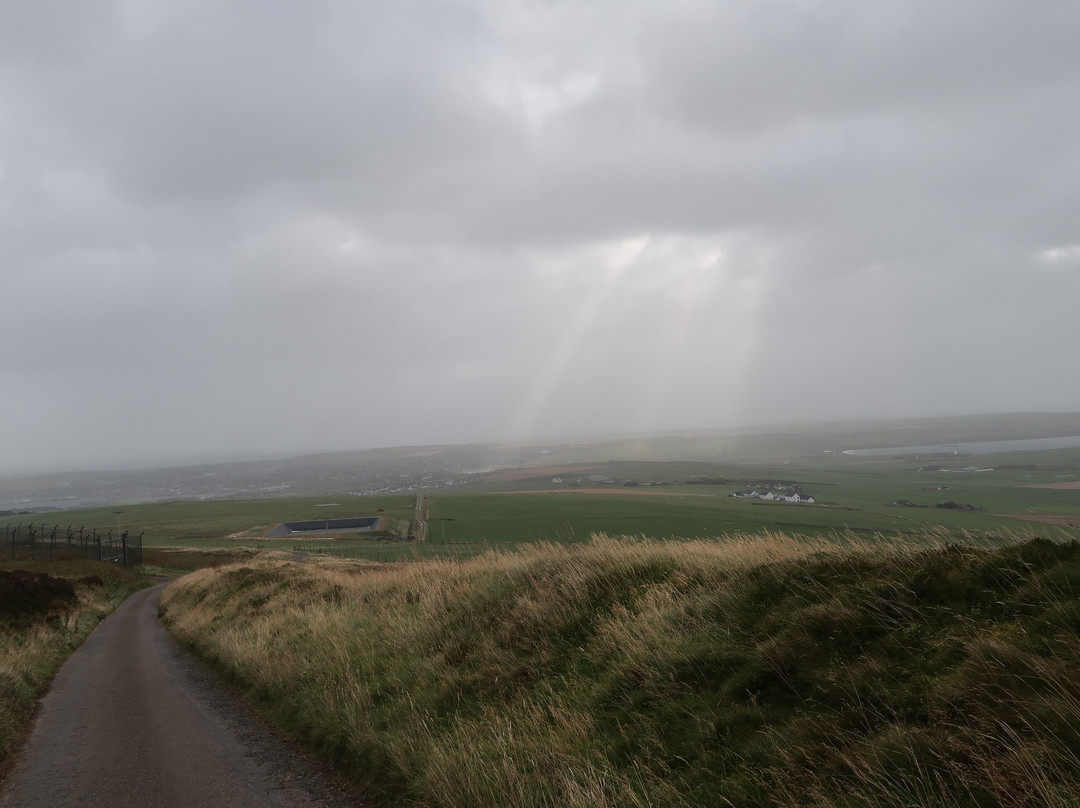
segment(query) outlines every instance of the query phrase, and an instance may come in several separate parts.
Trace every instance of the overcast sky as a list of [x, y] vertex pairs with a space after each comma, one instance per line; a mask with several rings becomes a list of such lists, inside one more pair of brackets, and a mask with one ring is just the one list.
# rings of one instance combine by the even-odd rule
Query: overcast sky
[[1080, 408], [1080, 3], [982, 0], [712, 0], [4, 0], [0, 5], [0, 473], [185, 458], [870, 417]]

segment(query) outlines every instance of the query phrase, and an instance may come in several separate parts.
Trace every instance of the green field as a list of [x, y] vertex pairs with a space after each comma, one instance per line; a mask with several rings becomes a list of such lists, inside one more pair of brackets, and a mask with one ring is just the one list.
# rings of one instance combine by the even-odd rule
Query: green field
[[117, 509], [121, 509], [120, 527], [136, 535], [144, 531], [147, 545], [215, 542], [228, 538], [250, 543], [271, 527], [283, 521], [329, 519], [360, 515], [381, 515], [408, 520], [412, 514], [413, 497], [406, 495], [366, 498], [329, 495], [320, 497], [187, 501], [126, 505], [4, 517], [0, 518], [0, 526], [29, 523], [81, 527], [102, 531], [117, 530]]
[[[1066, 539], [1080, 534], [1075, 526], [1025, 521], [1014, 517], [1059, 517], [1080, 526], [1080, 491], [1037, 489], [1028, 486], [1077, 479], [1080, 459], [1077, 449], [994, 456], [931, 459], [855, 457], [821, 453], [776, 465], [673, 462], [611, 462], [569, 475], [559, 475], [548, 469], [533, 477], [499, 480], [497, 475], [480, 486], [484, 492], [432, 496], [430, 534], [431, 543], [475, 542], [572, 541], [586, 539], [593, 532], [663, 538], [687, 538], [775, 530], [812, 536], [839, 531], [892, 535], [942, 529], [951, 533], [1004, 531]], [[796, 486], [815, 497], [814, 505], [733, 499], [736, 490], [781, 484]], [[934, 506], [951, 501], [975, 510], [953, 510]], [[973, 465], [996, 468], [991, 472], [967, 472], [958, 470]], [[917, 507], [894, 507], [895, 501], [906, 501]]]
[[[526, 542], [578, 542], [595, 533], [676, 539], [778, 531], [812, 537], [841, 531], [870, 537], [908, 535], [934, 529], [952, 535], [999, 532], [1062, 539], [1080, 537], [1080, 491], [1031, 487], [1080, 479], [1080, 449], [958, 457], [858, 457], [830, 451], [809, 449], [778, 462], [713, 463], [696, 461], [584, 461], [532, 469], [502, 469], [479, 477], [474, 484], [424, 491], [430, 502], [428, 541], [402, 543], [413, 515], [414, 492], [364, 497], [336, 492], [304, 497], [163, 502], [1, 517], [0, 526], [29, 523], [115, 531], [118, 509], [122, 529], [145, 534], [145, 546], [188, 546], [201, 549], [239, 545], [313, 553], [320, 552], [385, 561], [404, 561], [434, 556], [467, 558], [489, 549], [509, 549]], [[378, 540], [359, 534], [330, 538], [263, 540], [260, 535], [280, 521], [383, 515], [393, 530]], [[784, 485], [815, 497], [813, 505], [735, 499], [730, 495], [745, 488], [775, 489]], [[955, 502], [959, 509], [934, 507]], [[966, 471], [970, 467], [994, 469], [990, 471]]]

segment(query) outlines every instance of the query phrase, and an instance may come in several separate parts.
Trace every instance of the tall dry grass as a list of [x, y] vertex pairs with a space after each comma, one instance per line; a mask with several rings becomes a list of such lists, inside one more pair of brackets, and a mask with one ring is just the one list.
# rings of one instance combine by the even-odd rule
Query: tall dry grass
[[972, 537], [960, 548], [939, 535], [915, 537], [902, 546], [839, 535], [830, 542], [770, 534], [681, 542], [602, 537], [572, 547], [544, 544], [458, 563], [438, 561], [392, 567], [335, 561], [298, 564], [265, 562], [196, 572], [168, 588], [162, 606], [171, 630], [249, 692], [277, 720], [391, 803], [433, 806], [950, 805], [1075, 805], [1080, 789], [1080, 685], [1072, 674], [1080, 660], [1080, 550], [1040, 541], [1002, 544], [1000, 537]]

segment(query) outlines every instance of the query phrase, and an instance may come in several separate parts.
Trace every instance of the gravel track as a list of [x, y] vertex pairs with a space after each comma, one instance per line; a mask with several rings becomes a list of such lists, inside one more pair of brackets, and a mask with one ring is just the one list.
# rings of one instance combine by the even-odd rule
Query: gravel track
[[197, 661], [187, 655], [168, 635], [156, 617], [162, 584], [134, 594], [100, 625], [62, 667], [43, 703], [29, 740], [0, 799], [0, 808], [62, 808], [66, 806], [122, 808], [225, 806], [232, 808], [287, 806], [324, 806], [331, 808], [362, 805], [357, 796], [312, 763], [290, 744], [277, 739]]

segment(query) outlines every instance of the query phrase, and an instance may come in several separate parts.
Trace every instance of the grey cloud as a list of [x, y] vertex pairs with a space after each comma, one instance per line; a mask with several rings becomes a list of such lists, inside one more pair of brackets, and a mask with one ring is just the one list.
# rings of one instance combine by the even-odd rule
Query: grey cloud
[[[414, 44], [395, 37], [394, 18], [365, 10], [379, 7], [361, 5], [350, 15], [348, 6], [324, 3], [288, 11], [280, 4], [240, 4], [192, 3], [173, 7], [168, 22], [140, 36], [121, 39], [57, 82], [52, 113], [59, 124], [78, 134], [89, 157], [102, 160], [121, 191], [143, 202], [159, 203], [241, 196], [341, 177], [369, 189], [393, 183], [399, 175], [484, 148], [493, 128], [469, 98], [460, 74], [462, 46], [454, 34], [456, 19]], [[417, 15], [447, 22], [432, 4], [415, 4]]]
[[95, 40], [107, 35], [119, 19], [117, 3], [111, 2], [84, 3], [79, 0], [7, 0], [0, 8], [0, 75], [9, 70], [51, 70], [65, 68], [77, 63], [84, 54], [91, 49]]
[[1080, 60], [1069, 39], [1079, 20], [1068, 4], [964, 3], [524, 2], [280, 3], [7, 3], [0, 14], [0, 387], [21, 395], [0, 397], [0, 472], [40, 463], [40, 450], [83, 463], [257, 451], [295, 451], [627, 429], [710, 427], [749, 422], [1080, 407], [1080, 388], [1063, 368], [1079, 335], [1071, 307], [1080, 294], [1080, 145]]
[[835, 3], [760, 3], [688, 4], [689, 12], [672, 14], [645, 30], [643, 49], [651, 68], [646, 71], [651, 100], [660, 108], [700, 124], [737, 133], [883, 109], [932, 110], [962, 114], [973, 107], [998, 104], [1037, 88], [1075, 82], [1077, 61], [1070, 37], [1080, 21], [1080, 12], [1069, 4], [1055, 3], [1033, 6], [1014, 3], [851, 2]]

